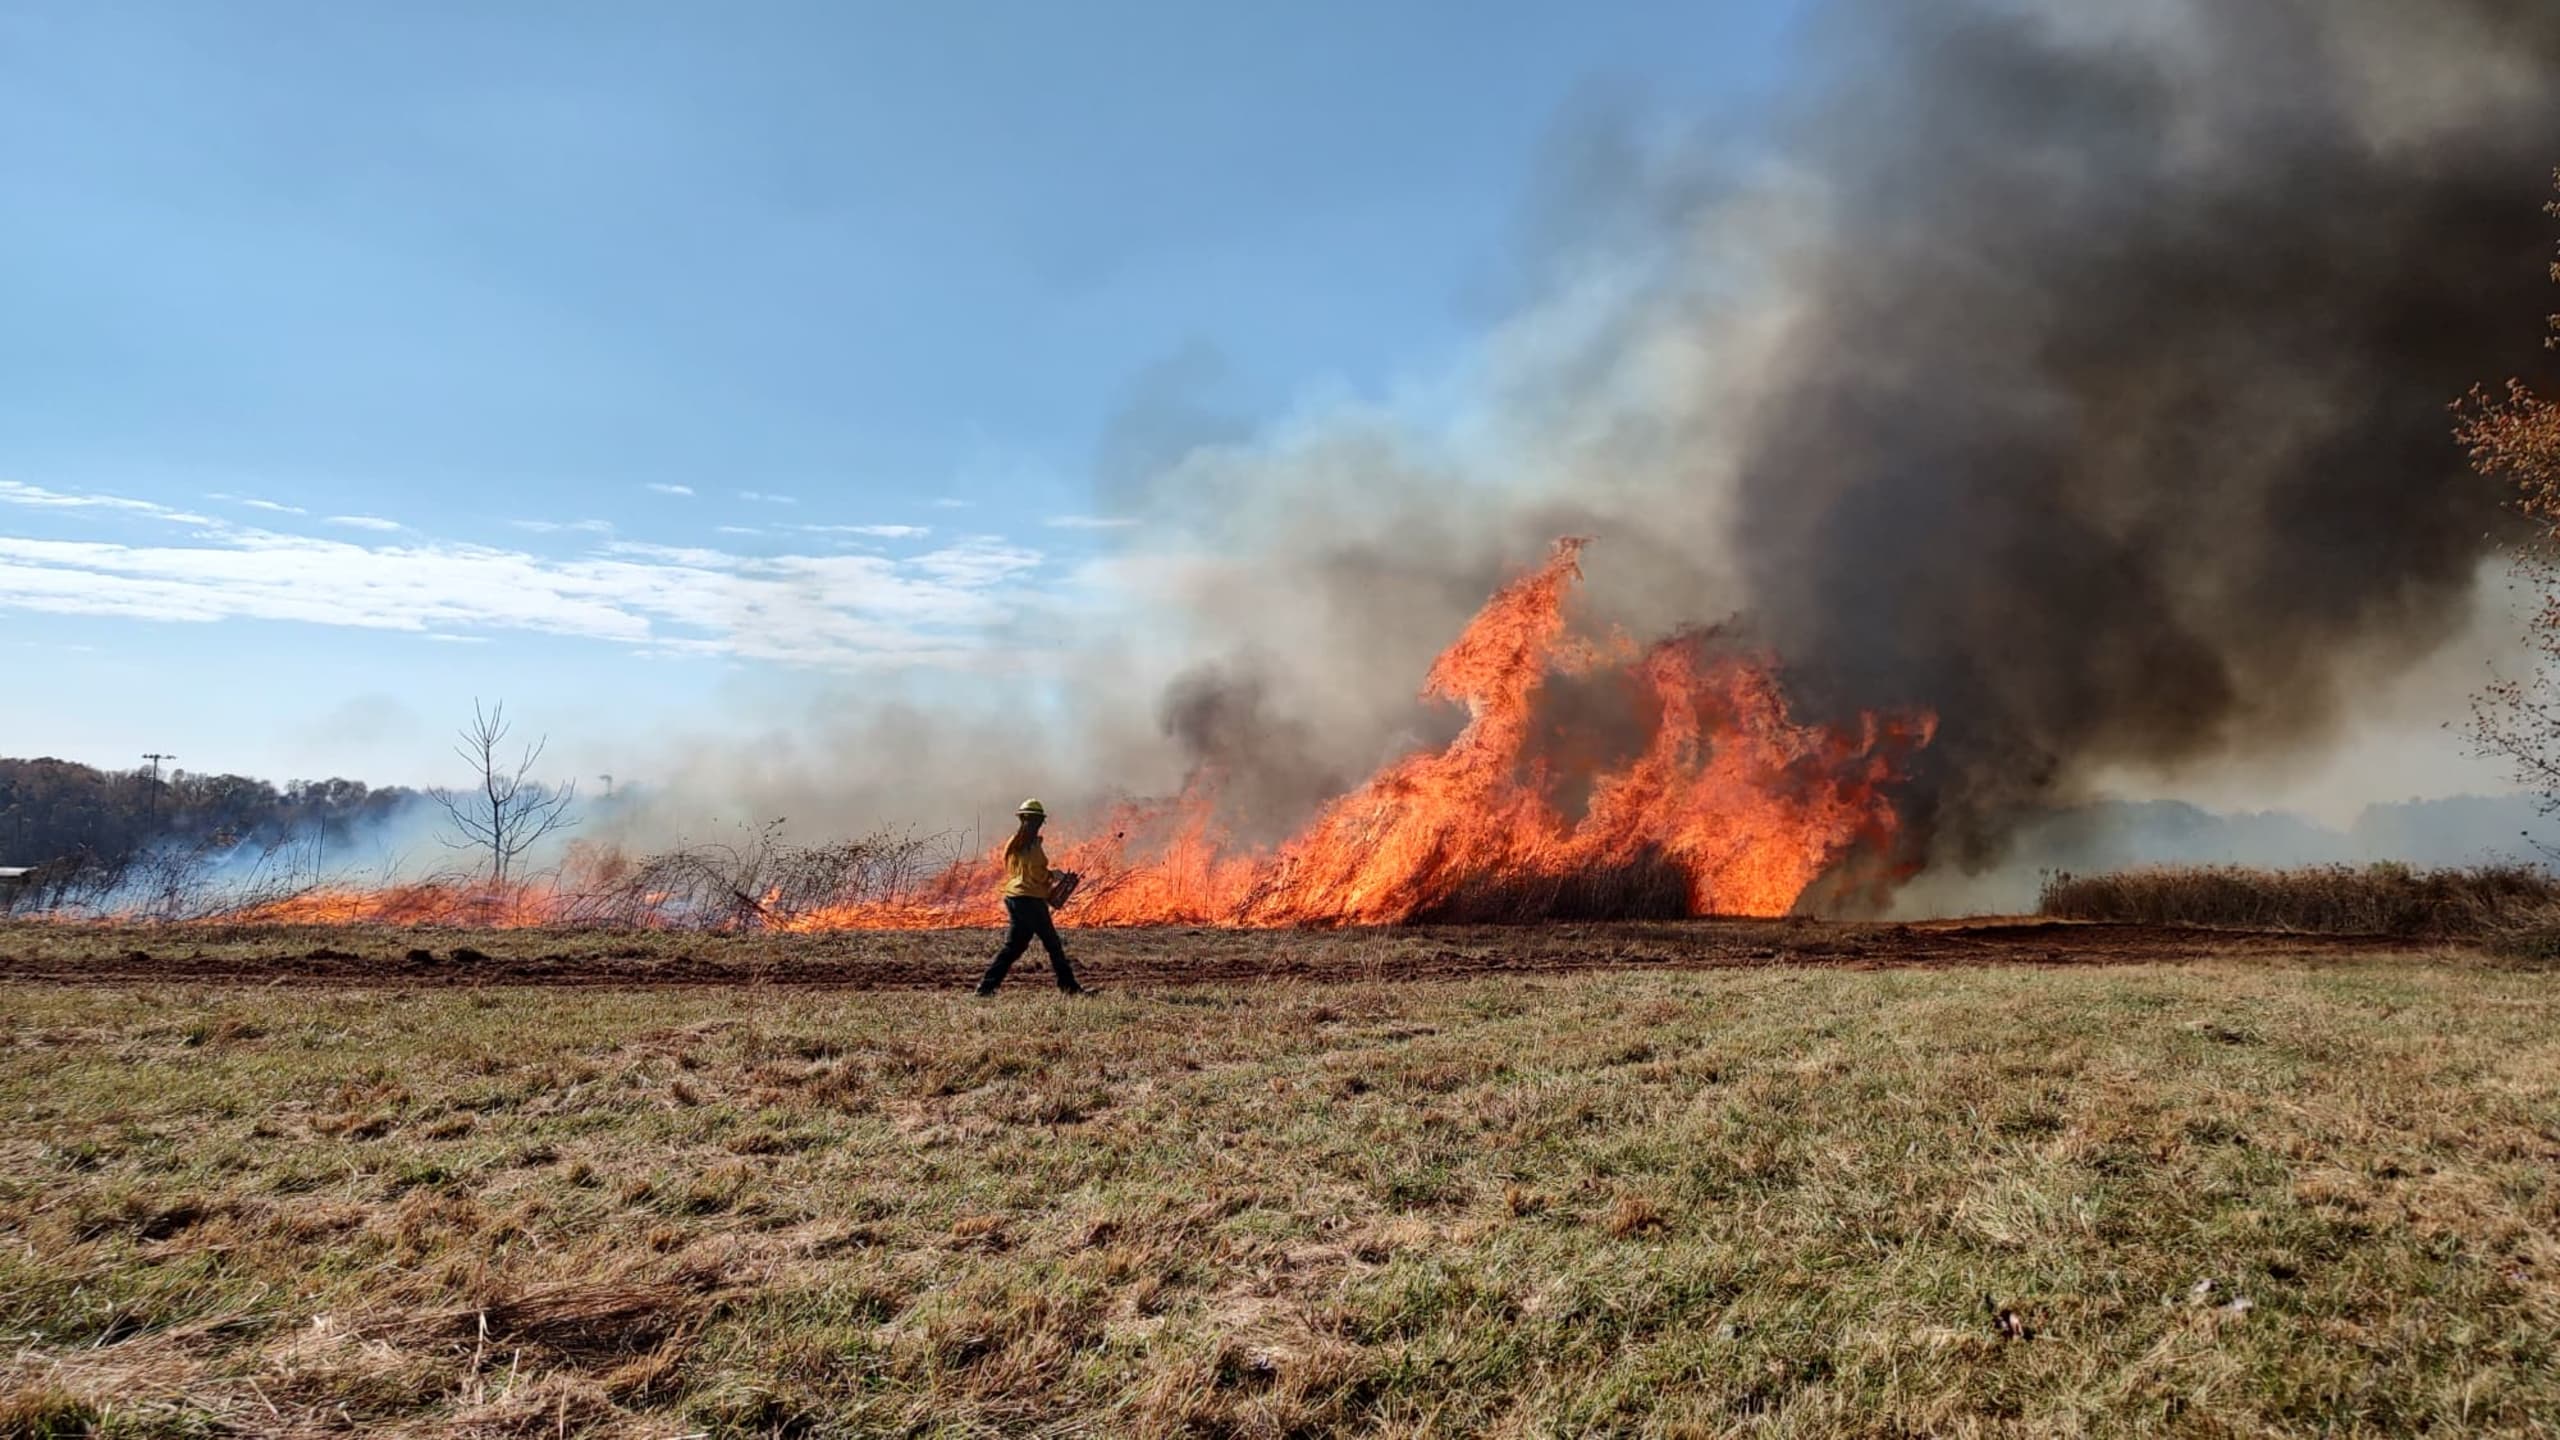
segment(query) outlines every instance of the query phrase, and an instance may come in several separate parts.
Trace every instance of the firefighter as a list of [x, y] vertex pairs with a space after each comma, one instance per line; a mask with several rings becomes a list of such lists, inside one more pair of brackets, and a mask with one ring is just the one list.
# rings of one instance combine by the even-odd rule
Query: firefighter
[[1025, 800], [1017, 810], [1018, 828], [1003, 850], [1005, 881], [1002, 896], [1009, 923], [1007, 938], [976, 989], [978, 997], [991, 996], [1035, 937], [1043, 944], [1060, 990], [1069, 996], [1083, 993], [1067, 957], [1050, 913], [1052, 896], [1072, 888], [1072, 875], [1051, 871], [1039, 837], [1046, 815], [1045, 808], [1037, 798]]

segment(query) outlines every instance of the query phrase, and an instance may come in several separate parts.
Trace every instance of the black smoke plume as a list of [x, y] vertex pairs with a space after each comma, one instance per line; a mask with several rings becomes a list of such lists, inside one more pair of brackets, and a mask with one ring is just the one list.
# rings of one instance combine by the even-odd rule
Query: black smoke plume
[[[1349, 426], [1261, 451], [1203, 450], [1158, 477], [1159, 515], [1226, 517], [1213, 543], [1231, 558], [1184, 597], [1215, 660], [1180, 680], [1164, 712], [1173, 736], [1266, 802], [1309, 776], [1359, 774], [1411, 720], [1409, 683], [1486, 591], [1558, 533], [1588, 533], [1593, 607], [1643, 633], [1732, 618], [1783, 657], [1806, 714], [1927, 707], [1942, 723], [1908, 795], [1912, 858], [1966, 867], [1992, 862], [2024, 819], [2080, 798], [2096, 773], [2300, 752], [2328, 740], [2359, 700], [2463, 632], [2501, 523], [2497, 489], [2469, 473], [2449, 431], [2453, 398], [2537, 361], [2553, 236], [2540, 209], [2560, 154], [2560, 6], [2540, 0], [2202, 0], [2189, 6], [2014, 5], [1981, 0], [1855, 0], [1832, 7], [1805, 45], [1819, 76], [1748, 163], [1677, 156], [1637, 182], [1634, 282], [1559, 297], [1499, 337], [1491, 458], [1427, 455], [1383, 426]], [[1313, 693], [1322, 713], [1272, 703]]]
[[1754, 618], [1824, 704], [1926, 703], [1944, 720], [1920, 800], [1925, 833], [1956, 859], [1987, 859], [2018, 818], [2100, 764], [2150, 765], [2318, 742], [2357, 693], [2443, 643], [2465, 623], [2498, 502], [2448, 441], [2448, 400], [2532, 357], [2552, 239], [2537, 202], [2560, 152], [2560, 6], [2523, 0], [2226, 0], [2189, 7], [2152, 33], [2090, 34], [2049, 13], [1953, 3], [1851, 6], [1856, 53], [1801, 150], [1828, 197], [1823, 234], [1786, 267], [1800, 319], [1773, 357], [1737, 462], [1739, 548]]
[[[1838, 0], [1804, 36], [1805, 80], [1761, 128], [1665, 143], [1600, 106], [1562, 136], [1532, 221], [1537, 298], [1499, 327], [1426, 425], [1401, 408], [1252, 424], [1219, 401], [1216, 351], [1197, 346], [1136, 381], [1095, 462], [1103, 507], [1144, 520], [1104, 568], [1118, 607], [1042, 687], [991, 679], [979, 703], [823, 703], [816, 741], [694, 746], [671, 791], [830, 832], [859, 833], [886, 818], [962, 828], [1032, 792], [1072, 814], [1214, 776], [1237, 840], [1272, 841], [1386, 761], [1449, 736], [1463, 719], [1415, 698], [1424, 670], [1488, 594], [1566, 534], [1592, 536], [1583, 618], [1644, 638], [1715, 625], [1782, 655], [1803, 716], [1929, 708], [1941, 724], [1907, 795], [1909, 856], [1954, 870], [1990, 864], [2033, 817], [2085, 800], [2104, 776], [2317, 752], [2384, 686], [2469, 628], [2502, 522], [2497, 488], [2466, 471], [2447, 407], [2474, 384], [2539, 365], [2553, 236], [2540, 209], [2560, 154], [2560, 4], [2550, 0]], [[1597, 727], [1555, 753], [1594, 766], [1632, 730], [1606, 697], [1558, 684], [1555, 717]]]

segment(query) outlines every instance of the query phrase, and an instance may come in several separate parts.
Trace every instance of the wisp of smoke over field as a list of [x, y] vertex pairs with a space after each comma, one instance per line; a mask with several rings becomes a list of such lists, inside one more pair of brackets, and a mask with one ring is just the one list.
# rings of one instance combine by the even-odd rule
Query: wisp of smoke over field
[[[857, 703], [783, 742], [689, 746], [649, 824], [674, 829], [707, 812], [857, 828], [891, 815], [944, 826], [1033, 790], [1075, 807], [1114, 792], [1169, 791], [1209, 766], [1226, 822], [1246, 841], [1280, 837], [1393, 757], [1450, 736], [1464, 717], [1416, 700], [1416, 681], [1486, 596], [1563, 534], [1589, 535], [1584, 619], [1644, 637], [1724, 622], [1779, 657], [1799, 716], [1846, 725], [1862, 710], [1934, 711], [1939, 727], [1901, 791], [1900, 861], [1960, 867], [1990, 862], [2026, 816], [2079, 797], [2095, 773], [2317, 747], [2369, 691], [2445, 644], [2472, 620], [2477, 573], [2496, 543], [2500, 498], [2449, 442], [2448, 401], [2536, 361], [2552, 237], [2538, 206], [2560, 148], [2560, 6], [2541, 0], [2215, 0], [2137, 5], [1847, 0], [1810, 26], [1807, 80], [1747, 156], [1698, 146], [1582, 146], [1622, 168], [1559, 187], [1579, 203], [1607, 191], [1622, 222], [1548, 268], [1549, 289], [1491, 337], [1450, 422], [1340, 412], [1242, 428], [1193, 403], [1179, 365], [1147, 380], [1105, 450], [1106, 499], [1143, 523], [1086, 579], [1123, 609], [1060, 665], [978, 702]], [[1642, 735], [1610, 693], [1559, 681], [1543, 700], [1560, 746], [1626, 750]]]

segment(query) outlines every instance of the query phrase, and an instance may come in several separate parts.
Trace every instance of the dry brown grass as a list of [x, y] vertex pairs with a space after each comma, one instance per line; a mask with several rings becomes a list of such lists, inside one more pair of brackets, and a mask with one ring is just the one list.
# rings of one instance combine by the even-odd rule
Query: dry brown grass
[[242, 986], [0, 988], [0, 1434], [1483, 1436], [2532, 1433], [2560, 1403], [2560, 1004], [2546, 977], [2459, 959], [2323, 958], [2101, 969], [1739, 972], [1175, 990], [1086, 1001], [783, 990], [294, 991]]
[[1614, 1238], [1627, 1239], [1662, 1233], [1669, 1228], [1669, 1220], [1652, 1201], [1640, 1195], [1621, 1195], [1609, 1209], [1603, 1222], [1605, 1230]]
[[2057, 918], [2105, 922], [2415, 938], [2469, 938], [2495, 933], [2560, 912], [2560, 881], [2536, 866], [2494, 865], [2463, 869], [2417, 870], [2399, 863], [2275, 870], [2230, 866], [2149, 867], [2088, 876], [2063, 873], [2049, 877], [2040, 894], [2040, 913]]
[[673, 1283], [570, 1281], [537, 1286], [498, 1298], [456, 1317], [495, 1343], [539, 1345], [566, 1357], [625, 1355], [657, 1348], [703, 1309], [698, 1287]]

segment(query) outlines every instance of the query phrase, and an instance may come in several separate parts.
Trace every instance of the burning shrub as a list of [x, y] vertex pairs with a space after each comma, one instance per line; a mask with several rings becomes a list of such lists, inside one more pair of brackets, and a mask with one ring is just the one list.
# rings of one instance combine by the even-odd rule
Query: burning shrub
[[699, 845], [636, 859], [614, 850], [581, 850], [561, 883], [560, 919], [568, 923], [715, 930], [822, 928], [824, 917], [875, 912], [894, 913], [915, 904], [931, 879], [955, 864], [950, 837], [883, 830], [858, 840], [810, 847], [784, 842], [776, 821], [747, 843]]
[[[1407, 755], [1325, 806], [1296, 836], [1271, 849], [1237, 848], [1218, 822], [1221, 776], [1204, 769], [1171, 801], [1120, 806], [1083, 838], [1061, 837], [1057, 867], [1085, 876], [1074, 917], [1087, 925], [1207, 924], [1269, 926], [1783, 915], [1844, 858], [1892, 858], [1901, 824], [1890, 793], [1935, 727], [1930, 715], [1859, 715], [1839, 726], [1796, 719], [1773, 660], [1712, 631], [1683, 630], [1649, 646], [1573, 634], [1564, 607], [1580, 577], [1581, 540], [1566, 538], [1543, 564], [1496, 592], [1426, 674], [1423, 698], [1465, 707], [1468, 723], [1448, 745]], [[525, 879], [493, 861], [481, 873], [371, 889], [320, 885], [241, 892], [183, 867], [121, 879], [99, 910], [150, 919], [220, 918], [240, 924], [351, 923], [810, 931], [990, 924], [997, 865], [989, 855], [962, 853], [949, 836], [883, 831], [849, 842], [804, 847], [783, 841], [777, 821], [743, 843], [693, 845], [647, 857], [575, 845], [558, 871]], [[1629, 753], [1549, 745], [1551, 690], [1570, 683], [1610, 691], [1639, 724]]]

